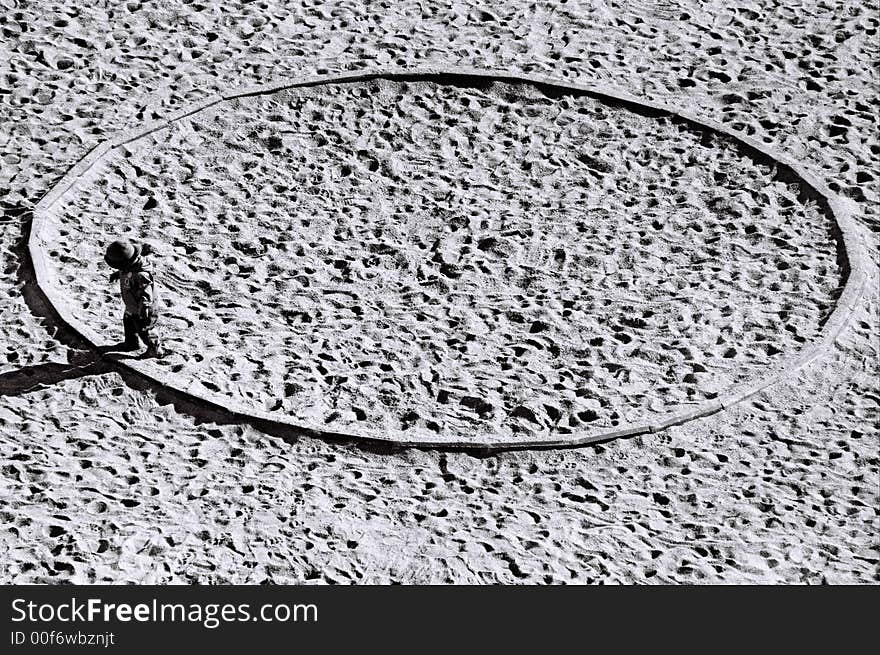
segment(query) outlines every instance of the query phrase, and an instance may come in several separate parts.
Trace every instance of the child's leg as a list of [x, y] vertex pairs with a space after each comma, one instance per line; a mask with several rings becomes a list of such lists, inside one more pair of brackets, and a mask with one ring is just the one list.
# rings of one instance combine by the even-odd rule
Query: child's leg
[[125, 348], [134, 349], [138, 347], [138, 335], [139, 329], [136, 318], [126, 312], [123, 317], [123, 324], [125, 335], [124, 346]]
[[156, 326], [156, 318], [152, 313], [148, 313], [144, 321], [138, 323], [138, 335], [143, 342], [147, 347], [146, 356], [155, 356], [161, 354], [161, 345], [160, 340]]
[[144, 328], [139, 333], [140, 338], [149, 350], [157, 350], [160, 346], [160, 341], [155, 331], [150, 328]]

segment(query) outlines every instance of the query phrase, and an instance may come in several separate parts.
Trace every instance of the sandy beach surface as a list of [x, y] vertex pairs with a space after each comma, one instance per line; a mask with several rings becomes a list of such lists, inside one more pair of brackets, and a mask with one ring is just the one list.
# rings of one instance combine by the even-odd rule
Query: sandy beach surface
[[[344, 445], [227, 420], [199, 405], [170, 401], [159, 387], [90, 357], [50, 316], [30, 277], [25, 254], [30, 208], [68, 167], [107, 136], [231, 87], [369, 66], [467, 65], [605, 84], [714, 118], [799, 160], [835, 192], [856, 202], [858, 221], [876, 260], [878, 7], [856, 3], [727, 7], [725, 3], [370, 3], [224, 3], [34, 3], [0, 0], [1, 221], [0, 225], [0, 582], [457, 582], [876, 582], [878, 578], [878, 307], [876, 269], [851, 323], [831, 350], [797, 374], [738, 407], [661, 433], [581, 449], [476, 455]], [[157, 365], [186, 384], [206, 382], [231, 398], [334, 430], [403, 430], [418, 434], [556, 435], [656, 415], [666, 403], [693, 404], [762, 373], [817, 334], [839, 292], [842, 272], [826, 215], [724, 142], [706, 141], [673, 124], [581, 97], [548, 98], [531, 86], [500, 84], [476, 87], [376, 81], [322, 86], [242, 99], [195, 115], [113, 157], [56, 214], [59, 283], [110, 342], [120, 337], [119, 310], [100, 258], [104, 243], [119, 230], [151, 245], [159, 267], [170, 357]]]

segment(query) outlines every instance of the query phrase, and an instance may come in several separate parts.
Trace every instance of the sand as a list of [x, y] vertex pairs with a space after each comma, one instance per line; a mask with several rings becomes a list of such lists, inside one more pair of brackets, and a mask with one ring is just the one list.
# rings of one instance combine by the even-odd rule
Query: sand
[[[104, 135], [224, 88], [286, 74], [385, 64], [464, 63], [596, 80], [705, 113], [803, 160], [837, 191], [858, 201], [863, 224], [875, 227], [876, 83], [869, 64], [878, 21], [855, 5], [819, 11], [702, 10], [669, 4], [669, 15], [565, 5], [550, 11], [524, 5], [507, 16], [474, 7], [426, 19], [385, 11], [373, 18], [345, 5], [279, 21], [272, 8], [247, 5], [248, 18], [233, 22], [193, 5], [177, 13], [178, 31], [166, 33], [169, 15], [133, 4], [113, 16], [89, 7], [63, 19], [12, 7], [3, 28], [11, 33], [4, 107], [13, 126], [3, 152], [5, 273], [2, 311], [6, 361], [0, 376], [5, 581], [321, 581], [325, 582], [864, 581], [877, 579], [876, 282], [833, 353], [742, 407], [662, 434], [576, 451], [509, 453], [485, 458], [420, 451], [382, 453], [219, 422], [201, 407], [171, 406], [157, 389], [94, 365], [81, 371], [64, 364], [86, 361], [48, 332], [20, 264], [27, 209], [64, 169]], [[820, 214], [721, 144], [702, 145], [657, 120], [542, 98], [524, 90], [387, 86], [359, 95], [358, 85], [313, 89], [299, 98], [254, 98], [200, 131], [184, 126], [173, 141], [139, 148], [62, 219], [71, 236], [63, 264], [74, 274], [69, 291], [109, 333], [117, 328], [103, 271], [86, 267], [101, 246], [88, 236], [116, 229], [99, 211], [124, 212], [170, 265], [166, 287], [176, 374], [205, 378], [272, 411], [304, 413], [336, 427], [350, 422], [441, 431], [557, 431], [651, 409], [660, 396], [684, 402], [764, 369], [817, 331], [840, 282], [829, 227]], [[431, 321], [417, 321], [412, 299], [380, 306], [359, 277], [379, 271], [392, 292], [417, 282], [420, 265], [441, 284], [422, 292], [437, 301]], [[313, 292], [282, 301], [272, 292], [267, 254], [287, 285], [307, 265], [319, 283], [359, 295], [362, 317], [348, 316], [354, 299]], [[322, 145], [310, 134], [270, 138], [268, 102], [287, 124], [305, 121], [328, 141]], [[513, 232], [532, 226], [539, 235], [496, 237], [488, 208], [506, 207]], [[436, 198], [438, 163], [451, 158], [471, 174], [447, 179], [451, 198]], [[404, 253], [401, 262], [382, 249], [361, 269], [368, 242], [357, 230], [383, 230], [383, 244]], [[232, 227], [253, 231], [186, 254], [185, 245]], [[578, 176], [604, 188], [592, 204], [558, 189], [583, 189]], [[374, 189], [367, 208], [341, 201], [357, 184]], [[478, 350], [452, 343], [465, 324], [482, 336]], [[561, 204], [541, 222], [522, 205], [538, 200]], [[400, 97], [408, 112], [383, 116], [382, 93]], [[510, 146], [490, 116], [518, 93], [504, 123]], [[234, 128], [241, 129], [241, 152], [215, 148]], [[357, 335], [339, 344], [331, 327], [347, 319]], [[387, 378], [402, 405], [374, 402]], [[283, 316], [280, 340], [263, 338], [268, 319]], [[348, 207], [342, 247], [327, 240]], [[195, 328], [228, 318], [228, 336]], [[530, 155], [522, 131], [538, 127], [541, 138]], [[210, 282], [222, 299], [192, 293], [198, 282]], [[573, 382], [585, 369], [594, 374], [584, 396]], [[490, 413], [461, 402], [465, 392], [493, 407]], [[551, 342], [587, 351], [547, 356]], [[236, 168], [258, 158], [252, 185]], [[462, 137], [450, 139], [442, 117], [455, 120]], [[510, 387], [531, 374], [548, 379], [542, 384]], [[392, 338], [362, 325], [388, 321]], [[586, 129], [565, 132], [566, 111]], [[645, 317], [644, 302], [659, 300], [664, 309]], [[435, 257], [405, 257], [437, 243]], [[541, 272], [526, 284], [521, 271], [533, 264]], [[425, 381], [413, 373], [438, 356]], [[385, 143], [357, 140], [386, 129]], [[237, 194], [242, 209], [222, 211]], [[659, 188], [678, 180], [683, 192]]]

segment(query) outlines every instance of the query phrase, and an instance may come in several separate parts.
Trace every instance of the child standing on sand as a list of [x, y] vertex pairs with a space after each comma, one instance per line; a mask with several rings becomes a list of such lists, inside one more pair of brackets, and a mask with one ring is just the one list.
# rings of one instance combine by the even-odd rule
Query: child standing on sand
[[111, 282], [118, 279], [124, 308], [123, 323], [125, 339], [118, 349], [128, 351], [138, 349], [139, 339], [148, 347], [141, 357], [148, 358], [161, 357], [163, 353], [157, 337], [153, 332], [157, 319], [157, 309], [155, 305], [154, 278], [152, 269], [145, 259], [148, 250], [127, 240], [116, 240], [108, 246], [105, 255], [105, 262], [116, 270], [110, 277]]

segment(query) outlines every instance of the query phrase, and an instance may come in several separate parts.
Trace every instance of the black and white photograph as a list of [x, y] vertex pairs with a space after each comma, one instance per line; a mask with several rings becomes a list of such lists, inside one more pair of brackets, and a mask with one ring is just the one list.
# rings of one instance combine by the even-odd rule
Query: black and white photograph
[[[880, 561], [878, 235], [880, 9], [875, 1], [565, 1], [0, 0], [0, 583], [7, 585], [259, 586], [878, 585]], [[12, 625], [22, 640], [63, 638]]]

